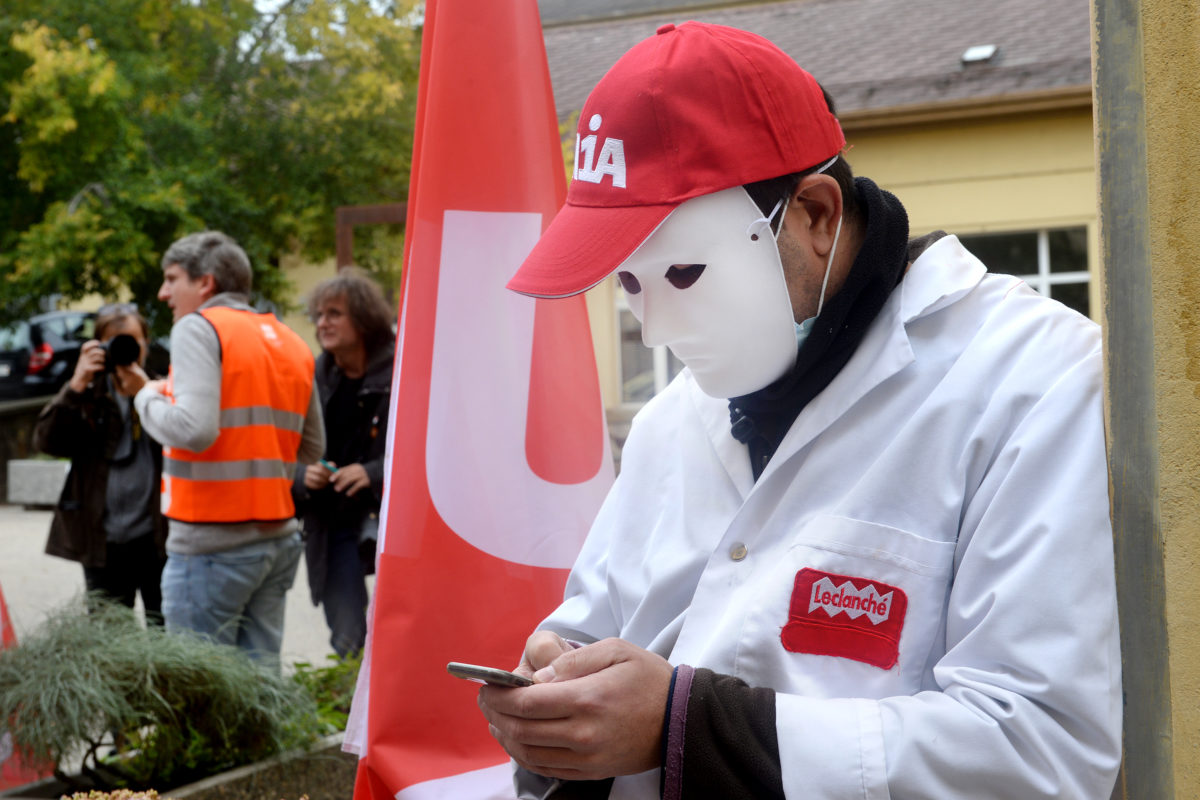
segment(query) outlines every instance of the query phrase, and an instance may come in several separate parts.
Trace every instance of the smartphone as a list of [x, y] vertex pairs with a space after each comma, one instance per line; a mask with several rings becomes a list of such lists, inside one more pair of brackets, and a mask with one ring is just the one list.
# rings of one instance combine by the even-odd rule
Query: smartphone
[[511, 687], [522, 687], [529, 686], [534, 683], [529, 679], [506, 670], [457, 662], [448, 662], [446, 671], [457, 677], [496, 686]]

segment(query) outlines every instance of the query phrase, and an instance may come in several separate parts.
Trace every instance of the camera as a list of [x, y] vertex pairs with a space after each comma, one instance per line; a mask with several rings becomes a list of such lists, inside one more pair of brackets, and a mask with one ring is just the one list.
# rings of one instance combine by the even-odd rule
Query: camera
[[118, 366], [128, 366], [137, 362], [141, 354], [141, 347], [136, 338], [129, 334], [118, 334], [108, 341], [100, 343], [100, 347], [105, 351], [105, 364], [104, 371], [111, 372]]

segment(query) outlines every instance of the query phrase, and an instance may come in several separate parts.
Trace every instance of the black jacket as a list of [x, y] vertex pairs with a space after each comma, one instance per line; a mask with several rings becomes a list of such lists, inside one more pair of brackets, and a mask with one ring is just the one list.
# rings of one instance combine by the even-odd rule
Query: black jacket
[[[349, 450], [364, 467], [370, 480], [370, 487], [356, 493], [353, 498], [343, 498], [329, 488], [311, 493], [304, 485], [305, 466], [298, 464], [293, 485], [293, 497], [305, 536], [307, 573], [313, 604], [319, 604], [323, 599], [327, 564], [328, 533], [333, 525], [359, 527], [371, 516], [377, 517], [382, 500], [388, 416], [395, 340], [378, 349], [370, 358], [358, 393], [357, 414], [353, 424], [354, 436]], [[328, 421], [328, 404], [344, 376], [329, 353], [324, 352], [316, 359], [315, 382], [320, 398], [323, 416]], [[361, 553], [367, 574], [374, 570], [374, 549], [370, 548]], [[328, 448], [329, 435], [327, 423], [326, 434]]]
[[[34, 443], [36, 448], [50, 455], [72, 459], [70, 470], [53, 517], [45, 553], [76, 561], [89, 568], [105, 567], [106, 535], [102, 524], [109, 473], [109, 462], [118, 444], [122, 426], [120, 412], [102, 376], [98, 376], [83, 393], [76, 393], [66, 384], [42, 410], [34, 427]], [[154, 535], [160, 556], [164, 558], [167, 524], [161, 512], [159, 496], [156, 492], [151, 495], [150, 510], [154, 523]], [[161, 445], [150, 438], [156, 482], [161, 474], [162, 464]]]

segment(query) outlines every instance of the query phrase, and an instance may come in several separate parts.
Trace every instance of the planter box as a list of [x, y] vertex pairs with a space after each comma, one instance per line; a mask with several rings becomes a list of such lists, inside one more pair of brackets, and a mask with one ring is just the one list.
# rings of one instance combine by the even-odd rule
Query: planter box
[[[306, 793], [311, 800], [344, 800], [352, 796], [358, 757], [342, 751], [343, 734], [338, 733], [321, 739], [311, 749], [282, 754], [271, 759], [237, 768], [185, 786], [166, 789], [156, 787], [161, 798], [174, 800], [297, 800]], [[3, 800], [56, 800], [67, 790], [60, 781], [51, 778], [0, 793]]]

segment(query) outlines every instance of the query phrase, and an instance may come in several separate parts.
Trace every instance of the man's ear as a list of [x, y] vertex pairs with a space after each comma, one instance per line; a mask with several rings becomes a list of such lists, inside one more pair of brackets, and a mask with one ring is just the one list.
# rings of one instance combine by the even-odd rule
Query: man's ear
[[815, 252], [822, 256], [828, 255], [833, 244], [838, 222], [843, 212], [842, 198], [839, 185], [833, 177], [818, 172], [803, 177], [792, 194], [787, 217], [788, 224], [803, 226]]
[[202, 296], [206, 301], [218, 293], [217, 285], [213, 274], [202, 274], [197, 281]]

